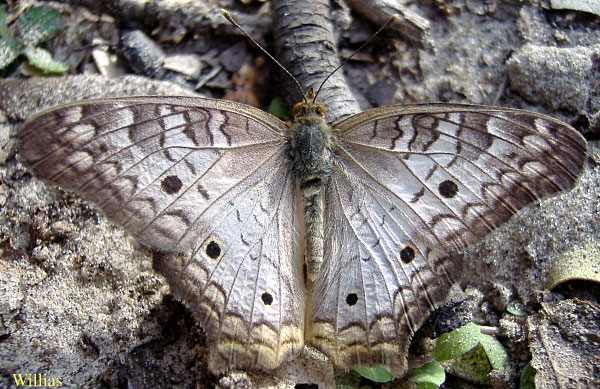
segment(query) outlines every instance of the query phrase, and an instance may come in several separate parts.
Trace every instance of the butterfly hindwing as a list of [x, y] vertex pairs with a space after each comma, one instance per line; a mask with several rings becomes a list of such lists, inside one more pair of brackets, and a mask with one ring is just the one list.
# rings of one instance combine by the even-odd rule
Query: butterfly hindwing
[[280, 159], [281, 165], [266, 166], [267, 175], [244, 193], [238, 194], [229, 201], [212, 220], [211, 228], [202, 234], [204, 240], [198, 242], [191, 256], [179, 257], [174, 261], [169, 258], [158, 263], [157, 268], [169, 279], [172, 291], [177, 296], [195, 313], [206, 332], [211, 349], [208, 360], [210, 369], [215, 372], [222, 372], [232, 368], [245, 369], [273, 369], [296, 356], [303, 347], [305, 293], [298, 247], [297, 224], [295, 209], [295, 182], [285, 159]]
[[331, 243], [326, 246], [322, 271], [313, 288], [307, 342], [324, 352], [338, 366], [347, 368], [357, 364], [386, 366], [394, 375], [402, 376], [406, 370], [406, 357], [411, 335], [418, 329], [433, 307], [441, 302], [460, 271], [460, 257], [445, 258], [440, 251], [433, 250], [418, 238], [418, 232], [408, 216], [391, 201], [392, 197], [382, 193], [380, 184], [360, 181], [341, 163], [337, 163], [326, 189], [325, 234]]
[[25, 124], [19, 135], [20, 158], [39, 177], [46, 181], [77, 192], [82, 197], [95, 203], [112, 219], [145, 244], [172, 254], [164, 257], [157, 265], [169, 280], [175, 295], [186, 302], [206, 331], [211, 354], [210, 362], [212, 371], [223, 371], [229, 368], [274, 368], [300, 351], [303, 344], [304, 312], [304, 289], [298, 251], [297, 218], [295, 208], [295, 181], [287, 155], [284, 123], [261, 111], [241, 104], [219, 100], [167, 97], [139, 97], [86, 101], [62, 106], [40, 114]]

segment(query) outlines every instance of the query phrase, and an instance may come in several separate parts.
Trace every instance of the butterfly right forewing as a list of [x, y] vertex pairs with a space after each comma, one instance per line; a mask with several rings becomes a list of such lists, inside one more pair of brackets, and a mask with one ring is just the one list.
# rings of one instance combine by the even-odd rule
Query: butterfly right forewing
[[218, 100], [168, 97], [137, 97], [119, 99], [91, 100], [66, 105], [41, 113], [26, 123], [18, 134], [21, 160], [38, 176], [46, 181], [76, 192], [86, 199], [98, 204], [106, 214], [144, 243], [168, 250], [188, 248], [202, 226], [198, 218], [211, 210], [222, 207], [222, 198], [242, 190], [252, 179], [252, 174], [261, 166], [271, 164], [280, 156], [285, 140], [284, 135], [285, 125], [269, 115], [240, 104]]

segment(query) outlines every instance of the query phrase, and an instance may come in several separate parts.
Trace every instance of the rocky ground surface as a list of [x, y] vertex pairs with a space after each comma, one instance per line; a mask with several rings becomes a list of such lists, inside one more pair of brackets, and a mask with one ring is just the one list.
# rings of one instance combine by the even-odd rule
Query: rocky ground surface
[[[234, 1], [209, 1], [198, 7], [184, 1], [155, 7], [163, 19], [150, 26], [141, 21], [66, 3], [44, 2], [57, 7], [65, 19], [65, 29], [46, 45], [58, 58], [71, 64], [68, 77], [28, 77], [21, 62], [10, 66], [0, 80], [0, 374], [0, 387], [12, 387], [15, 373], [43, 373], [71, 387], [195, 387], [215, 384], [290, 387], [297, 383], [329, 383], [333, 374], [327, 363], [309, 351], [296, 364], [272, 375], [235, 373], [223, 378], [211, 375], [206, 369], [203, 334], [185, 308], [171, 297], [166, 280], [152, 269], [152, 253], [110, 222], [94, 208], [74, 195], [38, 182], [19, 162], [13, 138], [23, 121], [43, 108], [84, 98], [135, 95], [201, 95], [221, 98], [225, 92], [265, 105], [282, 91], [269, 79], [257, 51], [225, 27], [217, 8], [225, 6], [239, 13], [257, 39], [270, 46], [269, 2], [244, 6]], [[555, 9], [547, 1], [458, 1], [413, 2], [408, 8], [425, 22], [410, 42], [389, 34], [377, 39], [343, 69], [362, 109], [385, 104], [442, 101], [500, 105], [545, 113], [571, 124], [589, 139], [589, 160], [575, 189], [529, 207], [465, 253], [465, 278], [442, 313], [447, 325], [467, 319], [494, 328], [511, 356], [509, 376], [501, 381], [513, 387], [529, 359], [539, 372], [536, 383], [540, 388], [579, 387], [600, 382], [598, 361], [589, 357], [598, 354], [599, 283], [574, 280], [561, 286], [560, 294], [545, 291], [547, 276], [554, 264], [566, 256], [600, 257], [599, 147], [600, 16], [574, 10]], [[366, 14], [337, 5], [334, 14], [343, 56], [375, 30]], [[152, 59], [140, 65], [128, 58], [127, 49], [103, 45], [118, 42], [121, 30], [142, 29], [151, 40], [140, 43]], [[247, 89], [230, 81], [245, 63], [258, 75]], [[524, 319], [507, 313], [507, 305], [515, 299], [521, 302], [530, 315]], [[194, 12], [207, 12], [193, 29], [175, 18], [193, 18]], [[467, 387], [472, 384], [450, 376], [446, 387]], [[341, 378], [351, 386], [368, 385], [354, 375]], [[125, 75], [134, 69], [143, 75]]]

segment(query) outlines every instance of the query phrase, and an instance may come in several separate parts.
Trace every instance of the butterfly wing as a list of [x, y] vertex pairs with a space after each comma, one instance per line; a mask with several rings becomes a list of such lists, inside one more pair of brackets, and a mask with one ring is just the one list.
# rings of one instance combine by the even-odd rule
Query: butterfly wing
[[304, 288], [298, 256], [298, 239], [296, 234], [295, 185], [285, 143], [285, 124], [263, 112], [237, 103], [209, 99], [141, 97], [86, 101], [62, 106], [42, 113], [25, 124], [19, 135], [20, 158], [40, 178], [75, 192], [95, 203], [112, 219], [145, 244], [164, 251], [182, 254], [165, 256], [157, 265], [169, 280], [174, 294], [186, 302], [187, 307], [196, 314], [206, 332], [211, 351], [209, 361], [211, 369], [216, 372], [231, 368], [272, 368], [296, 354], [303, 345]]
[[348, 368], [355, 364], [383, 364], [398, 376], [406, 372], [406, 354], [410, 338], [433, 308], [443, 302], [448, 290], [460, 271], [459, 257], [448, 254], [477, 241], [524, 206], [551, 193], [571, 188], [581, 171], [586, 154], [585, 140], [568, 125], [546, 116], [517, 110], [478, 106], [434, 104], [384, 107], [357, 114], [334, 126], [333, 130], [338, 140], [332, 175], [326, 187], [325, 236], [329, 237], [324, 256], [323, 273], [316, 281], [311, 295], [309, 328], [306, 341], [323, 350], [337, 365]]

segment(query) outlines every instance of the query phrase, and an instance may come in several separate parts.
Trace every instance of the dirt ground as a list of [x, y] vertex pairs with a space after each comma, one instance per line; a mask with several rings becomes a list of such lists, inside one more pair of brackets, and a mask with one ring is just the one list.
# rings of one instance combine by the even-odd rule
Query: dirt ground
[[[65, 77], [30, 76], [21, 59], [2, 72], [0, 80], [0, 337], [0, 387], [14, 387], [13, 374], [43, 373], [46, 378], [59, 378], [66, 387], [191, 387], [226, 386], [292, 387], [296, 384], [333, 385], [332, 376], [349, 387], [376, 386], [352, 373], [333, 371], [328, 363], [308, 350], [294, 365], [270, 374], [237, 372], [220, 378], [207, 371], [204, 334], [185, 307], [171, 296], [165, 278], [152, 269], [153, 253], [115, 226], [95, 208], [74, 195], [40, 182], [19, 163], [14, 137], [23, 121], [44, 108], [85, 98], [139, 95], [180, 95], [233, 98], [266, 107], [274, 97], [287, 98], [279, 73], [261, 54], [223, 20], [217, 9], [229, 8], [256, 39], [275, 52], [268, 2], [207, 1], [202, 3], [181, 1], [157, 2], [139, 0], [118, 2], [101, 10], [91, 2], [43, 2], [61, 10], [65, 28], [44, 47], [72, 67]], [[589, 159], [575, 189], [532, 205], [464, 253], [464, 279], [435, 318], [426, 324], [410, 352], [420, 354], [422, 340], [441, 328], [452, 328], [470, 320], [493, 329], [511, 357], [508, 373], [493, 383], [495, 387], [517, 387], [520, 373], [529, 360], [537, 370], [536, 385], [540, 388], [582, 388], [600, 385], [599, 339], [600, 291], [597, 281], [572, 280], [552, 292], [546, 290], [546, 281], [554, 263], [572, 255], [600, 260], [599, 150], [600, 118], [600, 16], [563, 8], [547, 1], [451, 1], [412, 2], [401, 10], [417, 15], [420, 26], [404, 37], [396, 31], [382, 33], [342, 69], [349, 88], [361, 110], [381, 105], [422, 102], [461, 102], [520, 108], [546, 114], [567, 122], [587, 138]], [[335, 1], [331, 11], [339, 52], [346, 57], [382, 24], [353, 2]], [[448, 376], [446, 388], [481, 387], [460, 378], [460, 371]], [[521, 301], [529, 316], [520, 318], [506, 312], [510, 301]], [[141, 29], [147, 37], [131, 36], [133, 48], [117, 44], [126, 31]], [[418, 365], [420, 356], [410, 354], [410, 365]], [[398, 380], [388, 386], [410, 385]]]

